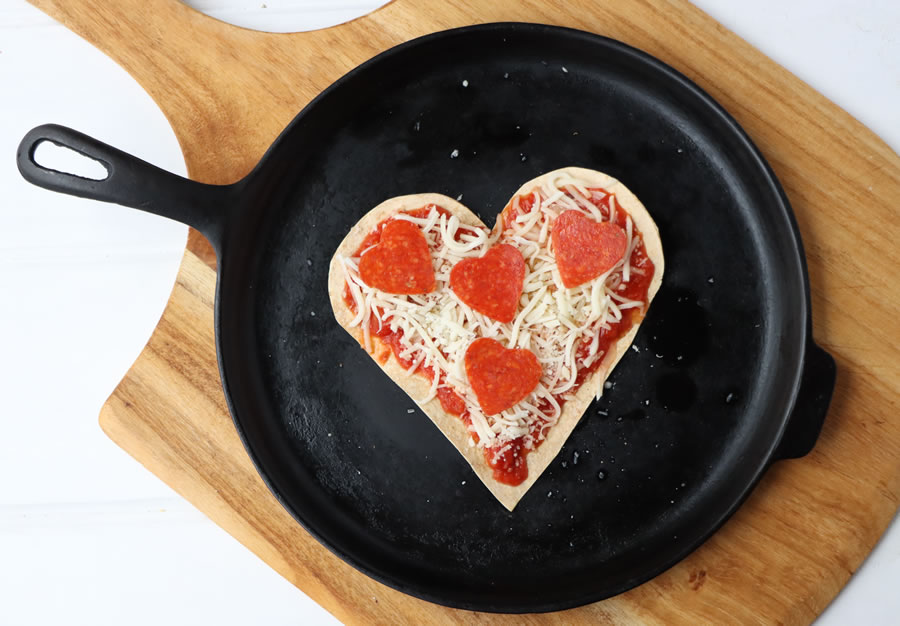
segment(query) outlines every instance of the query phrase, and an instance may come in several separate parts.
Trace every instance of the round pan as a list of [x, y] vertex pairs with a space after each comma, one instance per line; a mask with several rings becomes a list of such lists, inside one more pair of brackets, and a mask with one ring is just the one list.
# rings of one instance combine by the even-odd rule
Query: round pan
[[[211, 239], [219, 259], [215, 333], [223, 387], [237, 430], [268, 487], [301, 524], [345, 561], [390, 586], [433, 602], [470, 609], [509, 612], [551, 611], [595, 601], [631, 588], [670, 567], [703, 542], [735, 511], [772, 462], [808, 453], [821, 428], [834, 382], [834, 360], [812, 343], [808, 284], [801, 242], [787, 199], [768, 165], [736, 122], [702, 90], [668, 66], [621, 43], [582, 32], [540, 25], [490, 24], [436, 33], [391, 49], [344, 76], [297, 115], [248, 177], [232, 186], [212, 187], [181, 179], [79, 133], [57, 126], [41, 126], [24, 137], [17, 159], [23, 177], [48, 189], [132, 206], [189, 223]], [[608, 392], [591, 406], [558, 457], [511, 514], [495, 501], [437, 429], [334, 321], [327, 298], [327, 262], [358, 217], [389, 197], [426, 191], [459, 197], [489, 225], [519, 185], [544, 172], [569, 165], [601, 170], [621, 180], [642, 200], [659, 226], [666, 255], [666, 278], [631, 349], [611, 376]], [[46, 139], [104, 162], [110, 173], [104, 181], [90, 181], [40, 167], [33, 161], [34, 148]]]

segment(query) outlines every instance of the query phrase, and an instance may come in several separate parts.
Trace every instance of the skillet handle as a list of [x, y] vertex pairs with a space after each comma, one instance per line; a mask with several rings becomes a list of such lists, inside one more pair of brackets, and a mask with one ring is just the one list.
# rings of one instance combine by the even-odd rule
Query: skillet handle
[[809, 453], [815, 444], [823, 425], [835, 385], [836, 375], [836, 366], [833, 357], [810, 340], [807, 346], [800, 386], [794, 407], [781, 441], [773, 457], [774, 460], [799, 458]]
[[[33, 129], [24, 136], [17, 150], [17, 165], [22, 176], [28, 181], [43, 188], [75, 196], [115, 203], [169, 218], [192, 226], [209, 239], [218, 255], [227, 216], [227, 210], [233, 203], [236, 185], [218, 186], [195, 182], [171, 173], [77, 131], [60, 125], [46, 124]], [[101, 181], [44, 167], [35, 161], [35, 151], [44, 140], [69, 149], [101, 163], [108, 172]]]

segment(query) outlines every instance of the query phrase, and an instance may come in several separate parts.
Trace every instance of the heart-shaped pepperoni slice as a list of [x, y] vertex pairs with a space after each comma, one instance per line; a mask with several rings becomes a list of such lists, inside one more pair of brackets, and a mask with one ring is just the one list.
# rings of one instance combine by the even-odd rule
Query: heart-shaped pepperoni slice
[[507, 349], [499, 342], [490, 338], [478, 338], [470, 345], [465, 354], [465, 368], [468, 380], [485, 415], [494, 415], [515, 405], [529, 395], [539, 383], [542, 372], [541, 367], [535, 354], [527, 349]]
[[518, 249], [508, 244], [501, 244], [491, 248], [483, 257], [463, 259], [452, 268], [450, 275], [450, 287], [461, 300], [473, 309], [499, 322], [508, 323], [514, 320], [522, 291], [526, 268], [522, 254]]
[[624, 256], [627, 246], [627, 235], [620, 226], [609, 222], [598, 223], [576, 210], [568, 210], [560, 214], [553, 223], [551, 235], [553, 250], [564, 287], [571, 288], [593, 280], [610, 269]]
[[419, 227], [408, 221], [396, 219], [388, 221], [383, 227], [379, 243], [363, 253], [359, 263], [359, 276], [367, 285], [392, 294], [421, 294], [433, 291], [437, 287], [428, 243]]

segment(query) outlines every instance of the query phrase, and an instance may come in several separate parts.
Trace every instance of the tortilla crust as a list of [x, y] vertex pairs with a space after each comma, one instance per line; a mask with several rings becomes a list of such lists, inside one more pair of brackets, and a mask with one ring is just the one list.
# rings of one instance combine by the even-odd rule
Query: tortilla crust
[[[417, 399], [429, 396], [430, 384], [425, 376], [407, 373], [394, 356], [389, 346], [376, 337], [372, 337], [373, 351], [371, 355], [390, 378], [401, 387], [432, 421], [465, 459], [478, 477], [503, 506], [511, 511], [557, 455], [569, 436], [615, 366], [627, 351], [643, 319], [643, 314], [627, 333], [615, 342], [598, 367], [581, 385], [563, 407], [560, 417], [539, 447], [525, 456], [529, 475], [521, 485], [509, 486], [496, 481], [481, 449], [473, 443], [461, 418], [444, 411], [437, 397], [421, 405]], [[486, 228], [479, 218], [458, 201], [440, 194], [426, 193], [395, 197], [376, 206], [357, 222], [338, 247], [330, 263], [328, 283], [329, 296], [335, 317], [339, 324], [363, 346], [362, 328], [348, 326], [354, 317], [343, 298], [345, 280], [339, 257], [351, 257], [368, 234], [382, 221], [402, 211], [414, 210], [430, 204], [441, 206], [465, 224]], [[567, 167], [550, 172], [529, 181], [517, 190], [498, 216], [494, 231], [501, 227], [504, 214], [511, 208], [512, 198], [529, 193], [549, 180], [566, 175], [586, 181], [589, 187], [599, 187], [615, 195], [618, 202], [631, 217], [636, 228], [642, 235], [647, 255], [656, 268], [648, 290], [647, 301], [648, 307], [659, 288], [664, 270], [664, 261], [658, 229], [644, 206], [620, 181], [600, 172], [583, 168]], [[386, 354], [388, 358], [383, 362], [376, 356]]]

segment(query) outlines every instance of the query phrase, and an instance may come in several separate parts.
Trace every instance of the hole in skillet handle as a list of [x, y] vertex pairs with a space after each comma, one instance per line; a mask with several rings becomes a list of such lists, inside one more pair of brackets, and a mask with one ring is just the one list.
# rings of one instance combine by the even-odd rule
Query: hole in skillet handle
[[48, 140], [42, 140], [36, 145], [33, 151], [32, 159], [40, 167], [61, 173], [70, 173], [75, 176], [92, 180], [101, 181], [109, 178], [109, 170], [106, 164], [67, 147], [56, 144]]
[[803, 457], [811, 451], [817, 440], [822, 428], [834, 390], [836, 378], [836, 365], [833, 357], [810, 340], [807, 346], [800, 385], [792, 412], [781, 441], [772, 460], [783, 460]]
[[[54, 124], [46, 124], [30, 130], [21, 141], [17, 151], [17, 166], [24, 179], [40, 187], [74, 196], [114, 203], [148, 212], [184, 223], [200, 231], [212, 244], [219, 255], [229, 209], [234, 206], [236, 196], [242, 186], [241, 182], [223, 186], [202, 184], [168, 172], [75, 130]], [[71, 151], [103, 167], [107, 174], [101, 178], [87, 177], [41, 165], [36, 159], [36, 151], [49, 142], [67, 152]], [[67, 159], [60, 163], [68, 168], [74, 155], [66, 154]]]

